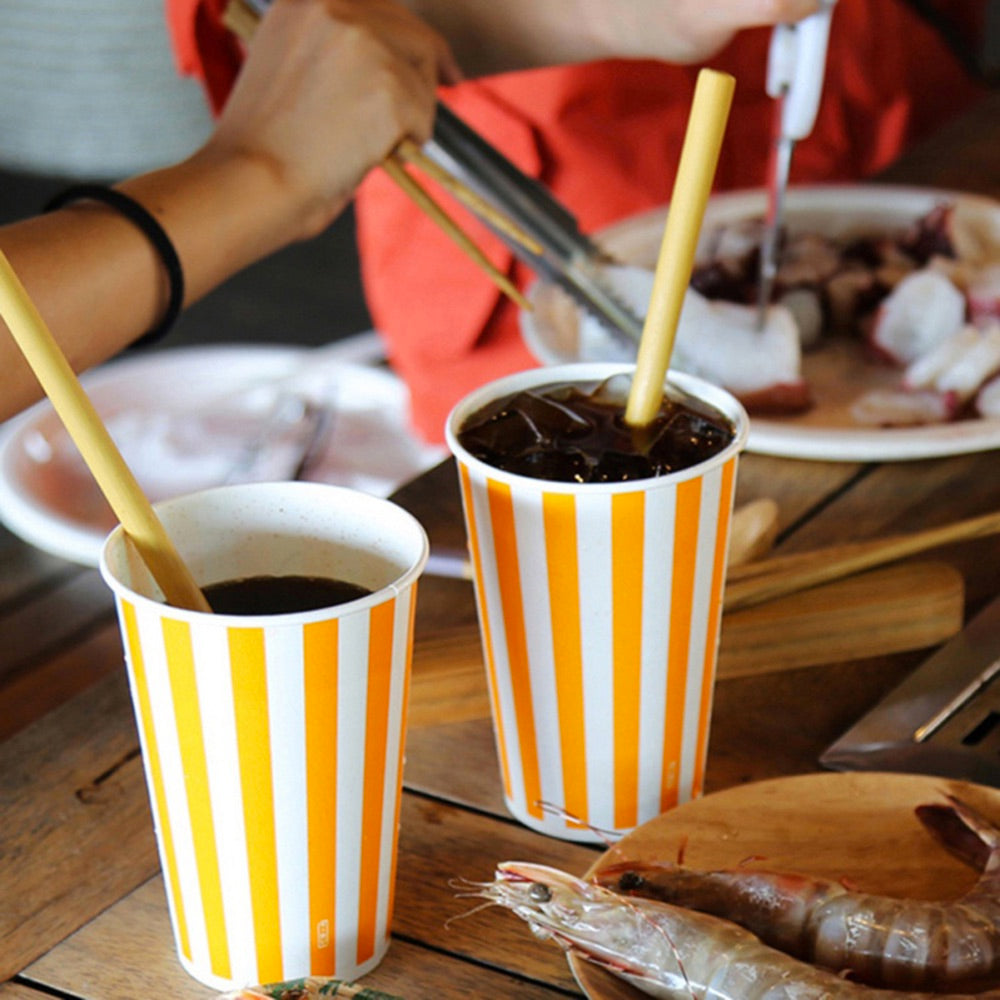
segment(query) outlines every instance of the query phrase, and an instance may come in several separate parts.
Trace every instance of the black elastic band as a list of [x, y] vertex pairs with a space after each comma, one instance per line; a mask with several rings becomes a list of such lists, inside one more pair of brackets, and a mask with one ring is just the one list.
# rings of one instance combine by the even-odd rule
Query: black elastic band
[[45, 212], [52, 211], [76, 201], [91, 200], [105, 204], [113, 208], [139, 228], [151, 243], [163, 263], [169, 282], [169, 298], [163, 317], [155, 327], [137, 340], [136, 344], [150, 344], [162, 338], [175, 323], [183, 305], [184, 295], [184, 279], [180, 260], [170, 239], [155, 217], [139, 203], [118, 190], [97, 184], [81, 184], [70, 187], [56, 195], [45, 204]]

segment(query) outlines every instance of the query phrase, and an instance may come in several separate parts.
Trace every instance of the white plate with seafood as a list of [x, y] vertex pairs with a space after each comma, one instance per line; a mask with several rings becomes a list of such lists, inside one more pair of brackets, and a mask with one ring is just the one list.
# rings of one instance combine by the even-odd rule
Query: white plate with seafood
[[[394, 374], [370, 364], [361, 348], [376, 337], [372, 334], [313, 349], [266, 345], [224, 345], [173, 349], [129, 355], [87, 373], [80, 379], [147, 496], [155, 501], [223, 483], [299, 477], [386, 494], [444, 458], [443, 450], [423, 445], [408, 433], [408, 394]], [[84, 565], [96, 566], [105, 536], [117, 522], [50, 404], [44, 400], [0, 427], [0, 518], [10, 530], [42, 550]], [[311, 447], [310, 467], [303, 472], [300, 465]]]
[[[677, 861], [682, 853], [684, 865], [697, 870], [731, 869], [742, 865], [842, 880], [852, 888], [895, 897], [948, 901], [970, 889], [978, 875], [934, 841], [913, 813], [918, 804], [943, 802], [945, 793], [953, 794], [993, 820], [1000, 818], [1000, 790], [936, 777], [877, 773], [820, 773], [769, 780], [735, 787], [687, 803], [639, 827], [607, 851], [587, 873], [588, 878], [621, 862]], [[645, 994], [588, 961], [573, 955], [568, 962], [577, 981], [590, 1000], [640, 1000]]]
[[[749, 451], [795, 458], [852, 461], [909, 460], [988, 450], [1000, 446], [1000, 418], [970, 415], [904, 426], [860, 423], [853, 411], [862, 399], [899, 394], [902, 369], [873, 361], [869, 346], [855, 338], [836, 335], [825, 337], [819, 346], [801, 350], [801, 375], [813, 402], [804, 412], [752, 415]], [[898, 235], [943, 205], [952, 206], [966, 235], [958, 257], [977, 256], [1000, 279], [1000, 203], [989, 198], [942, 190], [872, 185], [791, 188], [785, 205], [788, 235], [816, 235], [838, 241]], [[558, 287], [539, 281], [528, 292], [534, 308], [521, 315], [521, 331], [530, 350], [545, 365], [582, 360], [623, 360], [622, 347], [599, 332]], [[616, 261], [651, 269], [656, 265], [667, 210], [658, 209], [620, 221], [595, 235]], [[709, 203], [698, 253], [700, 263], [716, 250], [721, 236], [753, 224], [763, 216], [767, 196], [761, 190], [716, 195]]]

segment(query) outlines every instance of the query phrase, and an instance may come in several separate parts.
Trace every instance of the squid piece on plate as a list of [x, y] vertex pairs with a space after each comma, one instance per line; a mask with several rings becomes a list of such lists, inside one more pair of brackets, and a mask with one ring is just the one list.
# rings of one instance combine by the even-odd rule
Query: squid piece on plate
[[[751, 412], [796, 412], [809, 407], [809, 393], [801, 373], [801, 349], [797, 325], [790, 310], [780, 305], [768, 308], [764, 329], [756, 330], [756, 308], [721, 300], [711, 301], [694, 289], [689, 287], [680, 317], [671, 362], [672, 367], [724, 387], [738, 397]], [[640, 315], [644, 315], [652, 293], [654, 274], [646, 269], [630, 266], [614, 266], [606, 269], [605, 274], [619, 296]], [[585, 315], [581, 320], [581, 339], [600, 336], [598, 329], [587, 332], [588, 325], [600, 325]]]
[[1000, 369], [1000, 322], [994, 322], [989, 327], [980, 329], [970, 324], [964, 326], [925, 355], [915, 360], [904, 373], [903, 387], [921, 389], [933, 388], [939, 392], [953, 392], [962, 403], [973, 397], [981, 386]]
[[880, 355], [890, 362], [899, 365], [907, 365], [937, 347], [961, 329], [966, 320], [966, 297], [946, 275], [931, 269], [921, 269], [910, 274], [900, 281], [879, 307], [871, 335], [871, 344]]
[[975, 402], [976, 411], [980, 416], [988, 418], [1000, 418], [1000, 374], [987, 381], [977, 394]]
[[954, 396], [930, 390], [913, 391], [888, 389], [869, 392], [858, 398], [851, 407], [851, 417], [860, 425], [876, 427], [901, 427], [943, 423], [954, 419], [958, 411], [958, 405]]
[[[881, 426], [895, 426], [934, 423], [950, 420], [967, 411], [970, 401], [976, 399], [974, 409], [981, 415], [987, 415], [982, 406], [1000, 405], [1000, 389], [984, 395], [983, 388], [1000, 370], [1000, 322], [994, 321], [982, 328], [967, 324], [916, 359], [907, 367], [898, 390], [887, 390], [869, 393], [858, 400], [852, 410], [853, 417], [860, 423]], [[995, 403], [991, 403], [994, 392], [998, 394]]]

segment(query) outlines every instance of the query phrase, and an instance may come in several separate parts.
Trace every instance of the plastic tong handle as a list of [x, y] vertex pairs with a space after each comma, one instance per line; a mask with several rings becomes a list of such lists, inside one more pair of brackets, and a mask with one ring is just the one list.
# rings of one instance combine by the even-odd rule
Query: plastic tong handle
[[814, 126], [822, 91], [831, 18], [835, 0], [825, 0], [821, 10], [797, 23], [776, 25], [771, 38], [766, 85], [767, 94], [775, 99], [784, 98], [781, 113], [781, 137], [797, 141], [809, 135]]

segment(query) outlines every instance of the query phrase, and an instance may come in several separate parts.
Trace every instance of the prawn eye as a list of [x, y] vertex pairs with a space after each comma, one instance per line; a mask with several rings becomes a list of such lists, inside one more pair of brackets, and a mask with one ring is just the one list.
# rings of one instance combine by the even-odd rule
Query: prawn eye
[[619, 880], [619, 889], [622, 891], [633, 891], [641, 888], [645, 884], [645, 879], [638, 872], [630, 871], [623, 873]]
[[550, 902], [552, 895], [550, 888], [544, 884], [536, 882], [531, 884], [528, 889], [528, 896], [531, 901], [538, 903]]

